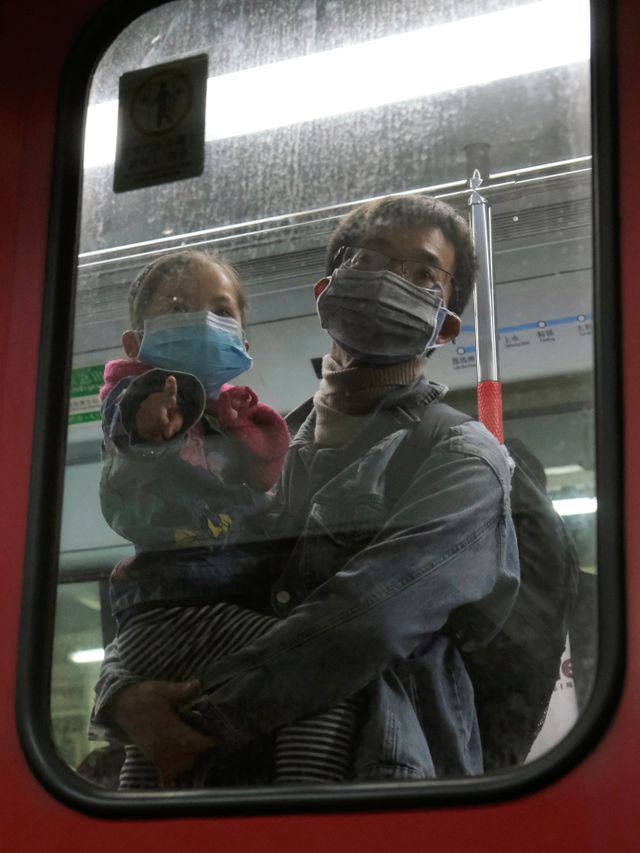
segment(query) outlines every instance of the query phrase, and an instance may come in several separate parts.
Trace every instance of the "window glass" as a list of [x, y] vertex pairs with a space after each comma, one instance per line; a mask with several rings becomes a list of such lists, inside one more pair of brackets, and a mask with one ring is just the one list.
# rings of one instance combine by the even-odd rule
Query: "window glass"
[[93, 701], [93, 692], [103, 655], [104, 637], [102, 627], [103, 618], [102, 611], [106, 603], [103, 599], [100, 582], [93, 580], [85, 580], [86, 572], [73, 582], [69, 583], [60, 582], [57, 601], [57, 617], [60, 628], [56, 633], [54, 642], [51, 705], [55, 741], [60, 752], [72, 767], [80, 767], [91, 749], [86, 736], [87, 712]]
[[[317, 483], [307, 471], [314, 445], [295, 458], [302, 467], [267, 512], [285, 442], [276, 414], [260, 422], [254, 403], [227, 391], [211, 406], [224, 381], [250, 386], [261, 401], [282, 416], [318, 393], [323, 357], [349, 330], [337, 276], [316, 303], [312, 285], [324, 278], [330, 237], [342, 217], [366, 202], [393, 194], [440, 198], [468, 221], [474, 171], [481, 217], [491, 208], [491, 246], [475, 235], [480, 264], [492, 257], [498, 375], [481, 363], [481, 379], [503, 382], [504, 431], [523, 451], [564, 523], [565, 568], [575, 548], [580, 570], [566, 570], [572, 609], [551, 605], [552, 634], [569, 634], [565, 651], [552, 651], [549, 711], [540, 734], [522, 756], [517, 730], [507, 732], [500, 766], [485, 758], [485, 771], [497, 772], [540, 757], [563, 740], [588, 702], [596, 673], [596, 494], [594, 432], [589, 3], [579, 0], [530, 3], [505, 0], [299, 2], [182, 0], [156, 7], [129, 25], [106, 51], [93, 76], [87, 113], [67, 450], [51, 696], [52, 734], [65, 761], [95, 783], [117, 788], [125, 738], [113, 724], [113, 702], [88, 729], [103, 649], [120, 631], [134, 679], [200, 680], [217, 697], [210, 720], [199, 705], [180, 705], [189, 724], [223, 739], [222, 711], [239, 743], [217, 776], [186, 774], [188, 786], [447, 778], [482, 773], [482, 746], [472, 733], [470, 766], [460, 756], [464, 746], [450, 731], [453, 713], [444, 690], [427, 702], [428, 681], [437, 682], [436, 646], [446, 645], [463, 682], [465, 726], [477, 725], [463, 637], [477, 618], [493, 625], [470, 638], [483, 643], [508, 615], [516, 570], [504, 556], [508, 536], [497, 549], [479, 536], [467, 564], [478, 567], [486, 611], [470, 609], [463, 558], [455, 563], [442, 609], [430, 608], [444, 587], [425, 584], [401, 608], [415, 627], [401, 630], [389, 586], [394, 574], [407, 595], [410, 568], [423, 565], [433, 540], [418, 539], [431, 520], [412, 516], [399, 497], [397, 529], [390, 522], [390, 461], [406, 422], [363, 444], [377, 452], [350, 458], [339, 451], [389, 391], [413, 387], [422, 374], [449, 387], [449, 405], [477, 418], [478, 329], [486, 329], [487, 315], [476, 323], [472, 298], [428, 361], [415, 365], [411, 320], [401, 320], [400, 344], [379, 350], [372, 329], [393, 340], [391, 325], [374, 326], [367, 268], [354, 264], [342, 285], [359, 293], [357, 333], [326, 373], [316, 405]], [[203, 174], [114, 193], [118, 82], [127, 73], [202, 54], [209, 57]], [[405, 315], [442, 318], [439, 285], [449, 298], [457, 260], [451, 236], [423, 254], [416, 222], [374, 221], [370, 231], [351, 238], [354, 247], [375, 250], [376, 287], [409, 287]], [[457, 530], [443, 509], [442, 536], [461, 542], [479, 514], [490, 468], [493, 488], [506, 489], [504, 457], [495, 449], [480, 454], [478, 484], [468, 468], [454, 489], [469, 527]], [[181, 94], [156, 81], [144, 96], [149, 138], [135, 154], [143, 167], [158, 156], [157, 141], [179, 111]], [[318, 760], [335, 768], [314, 779], [302, 753], [315, 755], [326, 730], [338, 730], [338, 745]], [[180, 357], [165, 368], [157, 350], [176, 329], [176, 311], [187, 325]], [[289, 614], [308, 619], [303, 602], [318, 586], [322, 589], [308, 632], [296, 637]], [[193, 249], [219, 253], [233, 268], [196, 256], [162, 267], [162, 257]], [[290, 698], [268, 662], [279, 654], [290, 668]], [[133, 759], [124, 787], [147, 787], [151, 778]], [[238, 279], [247, 296], [245, 331], [253, 367], [245, 353]], [[427, 265], [427, 285], [418, 298], [411, 271]], [[258, 679], [240, 649], [257, 641]], [[345, 582], [332, 579], [347, 563], [366, 580]], [[436, 512], [431, 487], [415, 486], [427, 512]], [[354, 388], [347, 383], [352, 361], [369, 366]], [[383, 602], [379, 612], [366, 605], [369, 582]], [[386, 725], [399, 732], [393, 747], [375, 732]], [[426, 443], [412, 460], [413, 472], [429, 461]], [[511, 702], [529, 703], [515, 677]], [[211, 347], [202, 373], [194, 346]], [[309, 684], [319, 672], [330, 686], [316, 693]], [[550, 601], [531, 604], [535, 622]], [[249, 707], [245, 723], [233, 716], [242, 704]], [[239, 699], [227, 684], [239, 675]], [[326, 628], [336, 613], [342, 630]], [[153, 395], [149, 417], [139, 413]], [[238, 650], [230, 664], [216, 659]], [[287, 717], [310, 718], [305, 728]]]

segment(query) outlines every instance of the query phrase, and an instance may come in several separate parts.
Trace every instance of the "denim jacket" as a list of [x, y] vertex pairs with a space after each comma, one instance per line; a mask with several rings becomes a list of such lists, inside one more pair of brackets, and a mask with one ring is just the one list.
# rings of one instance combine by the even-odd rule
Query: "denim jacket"
[[[519, 572], [516, 541], [509, 510], [510, 470], [507, 453], [480, 423], [468, 422], [452, 428], [425, 459], [416, 460], [416, 472], [395, 505], [387, 506], [384, 483], [387, 466], [409, 430], [402, 425], [381, 437], [375, 435], [375, 414], [363, 419], [362, 430], [343, 448], [318, 448], [313, 442], [313, 412], [297, 434], [284, 469], [280, 497], [283, 507], [281, 533], [297, 543], [273, 592], [273, 609], [283, 618], [270, 633], [239, 652], [212, 665], [202, 677], [206, 695], [193, 705], [186, 718], [235, 749], [286, 722], [318, 712], [359, 691], [362, 701], [352, 777], [359, 780], [411, 780], [482, 773], [482, 757], [472, 686], [458, 650], [460, 642], [486, 642], [505, 620], [517, 592]], [[443, 390], [422, 380], [385, 399], [380, 408], [411, 407], [440, 397]], [[445, 627], [452, 613], [467, 608], [467, 636], [454, 639]], [[102, 692], [111, 693], [106, 672]]]
[[[371, 438], [370, 427], [376, 418], [365, 419], [362, 431], [344, 448], [318, 448], [313, 441], [313, 412], [297, 434], [285, 468], [282, 484], [285, 526], [297, 545], [273, 593], [273, 608], [284, 618], [269, 635], [221, 663], [212, 666], [204, 680], [211, 693], [194, 707], [208, 731], [218, 734], [225, 743], [239, 745], [284, 722], [316, 712], [347, 695], [362, 691], [362, 711], [353, 774], [359, 780], [394, 780], [467, 775], [482, 772], [482, 758], [472, 686], [458, 650], [460, 643], [486, 642], [506, 619], [517, 591], [519, 571], [515, 534], [509, 510], [510, 470], [508, 455], [482, 425], [472, 421], [452, 428], [425, 460], [416, 460], [416, 474], [393, 507], [385, 503], [385, 473], [408, 428], [404, 425], [380, 438]], [[421, 381], [384, 401], [382, 407], [411, 406], [438, 398], [442, 389]], [[457, 625], [467, 625], [466, 635], [453, 638], [445, 626], [452, 612], [458, 611]]]

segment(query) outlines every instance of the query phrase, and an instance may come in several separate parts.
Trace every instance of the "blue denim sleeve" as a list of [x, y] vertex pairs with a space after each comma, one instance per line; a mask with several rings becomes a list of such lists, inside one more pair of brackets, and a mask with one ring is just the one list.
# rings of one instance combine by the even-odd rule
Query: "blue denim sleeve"
[[88, 732], [89, 740], [109, 740], [115, 738], [126, 741], [127, 737], [116, 725], [109, 712], [109, 704], [117, 692], [127, 686], [142, 681], [130, 672], [121, 664], [117, 639], [105, 648], [105, 654], [95, 688], [95, 700], [90, 719]]
[[507, 617], [518, 587], [519, 571], [514, 529], [509, 512], [510, 471], [507, 454], [478, 423], [456, 426], [420, 467], [390, 519], [369, 544], [266, 635], [243, 650], [212, 665], [202, 677], [207, 693], [192, 706], [187, 719], [230, 746], [237, 746], [283, 724], [314, 713], [359, 690], [398, 661], [420, 654], [428, 640], [444, 626], [451, 612], [463, 605], [483, 601], [476, 639], [487, 639]]

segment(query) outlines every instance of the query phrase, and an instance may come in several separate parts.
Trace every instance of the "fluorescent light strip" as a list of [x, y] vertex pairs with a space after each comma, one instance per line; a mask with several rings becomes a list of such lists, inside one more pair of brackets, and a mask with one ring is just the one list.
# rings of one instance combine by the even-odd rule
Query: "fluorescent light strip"
[[[544, 0], [531, 4], [232, 73], [209, 78], [207, 90], [206, 139], [212, 141], [399, 102], [588, 60], [590, 51], [589, 0]], [[84, 167], [89, 168], [114, 162], [117, 119], [117, 100], [91, 106], [87, 115]]]
[[104, 658], [104, 648], [94, 648], [92, 649], [86, 649], [73, 652], [69, 655], [70, 660], [75, 663], [88, 663], [101, 662]]
[[584, 498], [563, 499], [553, 500], [552, 503], [557, 513], [562, 516], [567, 516], [591, 514], [597, 512], [597, 498]]

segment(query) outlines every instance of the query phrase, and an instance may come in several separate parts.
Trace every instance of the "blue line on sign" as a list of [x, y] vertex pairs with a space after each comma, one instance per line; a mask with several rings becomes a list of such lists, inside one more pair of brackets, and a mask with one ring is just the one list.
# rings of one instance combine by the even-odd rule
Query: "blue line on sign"
[[579, 315], [585, 319], [578, 320], [578, 317], [570, 317], [560, 318], [554, 319], [547, 321], [547, 325], [551, 326], [556, 325], [561, 325], [565, 324], [591, 321], [593, 315], [589, 314]]
[[[499, 327], [497, 331], [501, 334], [506, 334], [515, 332], [569, 324], [583, 322], [590, 322], [592, 319], [592, 314], [585, 314], [583, 315], [573, 315], [566, 317], [551, 319], [503, 327]], [[475, 325], [463, 325], [460, 332], [475, 333]]]
[[[542, 327], [537, 322], [533, 322], [535, 323], [530, 323], [510, 326], [506, 327], [502, 327], [498, 329], [498, 333], [505, 334], [512, 333], [517, 331], [534, 330]], [[544, 326], [550, 325], [551, 324], [545, 321]]]

